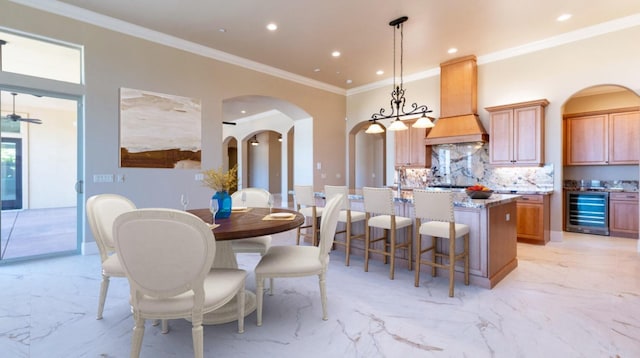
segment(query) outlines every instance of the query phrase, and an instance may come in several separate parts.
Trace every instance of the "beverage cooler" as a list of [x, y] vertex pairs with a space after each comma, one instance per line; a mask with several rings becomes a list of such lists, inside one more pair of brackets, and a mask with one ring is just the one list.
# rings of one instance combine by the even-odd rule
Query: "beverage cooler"
[[566, 230], [569, 231], [609, 236], [609, 192], [596, 192], [570, 191], [566, 193]]

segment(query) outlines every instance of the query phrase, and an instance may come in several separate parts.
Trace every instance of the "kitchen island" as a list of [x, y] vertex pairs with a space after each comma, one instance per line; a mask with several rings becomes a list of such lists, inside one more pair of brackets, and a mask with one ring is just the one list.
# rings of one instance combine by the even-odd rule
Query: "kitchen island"
[[[469, 225], [470, 229], [470, 283], [481, 287], [492, 288], [517, 267], [517, 213], [516, 202], [520, 195], [504, 194], [494, 194], [488, 199], [470, 199], [464, 191], [454, 191], [454, 215], [457, 222]], [[395, 195], [396, 214], [403, 216], [414, 218], [412, 190], [407, 190]], [[355, 191], [349, 196], [352, 210], [364, 211], [363, 197], [360, 191]], [[362, 254], [364, 247], [362, 241], [352, 241], [352, 255]], [[463, 263], [459, 262], [456, 266], [456, 277], [463, 278]], [[405, 250], [399, 250], [397, 260], [407, 261]], [[364, 230], [364, 224], [355, 225], [353, 230]], [[400, 232], [397, 237], [401, 239], [405, 237], [405, 232]], [[448, 275], [441, 268], [438, 275]], [[401, 263], [397, 263], [398, 268], [404, 267]], [[442, 247], [442, 251], [446, 252], [448, 247]], [[381, 261], [381, 257], [372, 257]], [[461, 247], [462, 241], [456, 246]]]

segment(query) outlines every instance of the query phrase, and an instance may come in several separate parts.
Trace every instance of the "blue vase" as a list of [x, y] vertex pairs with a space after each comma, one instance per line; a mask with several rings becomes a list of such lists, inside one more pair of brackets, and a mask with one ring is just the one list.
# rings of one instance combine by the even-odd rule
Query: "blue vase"
[[227, 218], [231, 215], [232, 209], [232, 201], [231, 197], [227, 191], [217, 191], [211, 198], [218, 201], [218, 205], [219, 209], [215, 216], [216, 219], [220, 219]]

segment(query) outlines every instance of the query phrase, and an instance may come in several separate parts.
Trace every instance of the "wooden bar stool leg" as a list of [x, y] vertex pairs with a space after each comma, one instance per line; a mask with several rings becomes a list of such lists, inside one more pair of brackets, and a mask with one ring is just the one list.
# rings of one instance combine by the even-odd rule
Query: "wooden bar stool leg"
[[390, 234], [390, 242], [391, 240], [390, 249], [390, 279], [393, 280], [394, 278], [395, 257], [396, 241], [396, 233], [392, 226], [392, 231]]
[[412, 245], [413, 247], [412, 236], [413, 236], [412, 227], [407, 227], [406, 229], [407, 249], [408, 269], [410, 272], [412, 269], [412, 258], [413, 260], [412, 253]]
[[368, 272], [369, 251], [370, 239], [370, 232], [371, 228], [367, 225], [368, 221], [368, 214], [367, 217], [365, 224], [365, 256], [364, 261], [365, 259], [364, 266], [364, 272]]
[[346, 244], [345, 253], [346, 258], [345, 259], [345, 265], [349, 267], [350, 261], [350, 251], [351, 231], [351, 223], [349, 219], [348, 218], [346, 225], [346, 233], [345, 231], [346, 236], [345, 240]]
[[[416, 229], [415, 238], [416, 243], [415, 260], [415, 275], [414, 285], [415, 287], [419, 287], [420, 266], [421, 254], [421, 236], [418, 229]], [[420, 221], [419, 218], [416, 222], [416, 228], [420, 228]]]
[[452, 297], [454, 296], [454, 284], [455, 262], [455, 238], [450, 235], [449, 242], [450, 240], [449, 251], [449, 296]]
[[469, 238], [469, 234], [465, 234], [467, 235], [464, 235], [464, 240], [465, 260], [465, 285], [469, 285]]
[[[436, 251], [437, 245], [437, 239], [435, 236], [431, 236], [431, 251], [432, 259], [431, 261], [434, 265], [436, 262], [437, 258], [436, 254], [437, 250]], [[437, 273], [436, 266], [431, 264], [431, 271], [432, 277], [435, 277]]]

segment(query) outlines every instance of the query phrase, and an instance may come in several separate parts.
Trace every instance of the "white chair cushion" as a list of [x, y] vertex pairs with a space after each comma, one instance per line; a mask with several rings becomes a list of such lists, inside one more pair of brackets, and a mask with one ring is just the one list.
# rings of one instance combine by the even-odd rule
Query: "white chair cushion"
[[[366, 215], [364, 212], [356, 211], [350, 211], [351, 217], [351, 222], [356, 222], [361, 221], [366, 219]], [[339, 214], [338, 219], [339, 222], [347, 222], [347, 212], [346, 210], [342, 210]]]
[[268, 251], [261, 259], [255, 270], [256, 275], [268, 275], [266, 276], [276, 275], [280, 277], [293, 276], [306, 276], [322, 270], [322, 263], [319, 258], [320, 251], [319, 247], [311, 246], [272, 246]]
[[[386, 229], [391, 229], [391, 215], [379, 215], [370, 218], [368, 222], [368, 226], [381, 228]], [[411, 226], [413, 222], [410, 218], [399, 216], [395, 216], [396, 224], [397, 229], [409, 226]]]
[[237, 253], [250, 253], [259, 252], [262, 254], [266, 253], [271, 245], [272, 238], [269, 234], [264, 236], [253, 237], [249, 238], [236, 240], [232, 240], [231, 243], [233, 251]]
[[[203, 309], [203, 314], [219, 308], [235, 296], [239, 286], [244, 284], [244, 279], [246, 275], [246, 271], [237, 269], [212, 269], [204, 281], [204, 287], [205, 295]], [[193, 309], [193, 292], [189, 291], [180, 295], [164, 299], [145, 296], [139, 300], [139, 309], [147, 314], [180, 315], [188, 314]]]
[[[434, 236], [436, 237], [449, 238], [449, 222], [431, 221], [421, 224], [418, 232], [422, 235]], [[455, 238], [459, 237], [469, 233], [469, 226], [465, 224], [461, 224], [455, 223]]]
[[[308, 217], [312, 217], [313, 213], [312, 212], [312, 207], [303, 207], [305, 208], [301, 208], [299, 211], [303, 216]], [[323, 208], [321, 207], [316, 207], [316, 217], [320, 217], [322, 216]]]
[[125, 277], [125, 273], [123, 269], [117, 254], [115, 253], [107, 257], [107, 259], [102, 263], [102, 271], [104, 275], [118, 277]]

